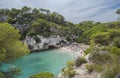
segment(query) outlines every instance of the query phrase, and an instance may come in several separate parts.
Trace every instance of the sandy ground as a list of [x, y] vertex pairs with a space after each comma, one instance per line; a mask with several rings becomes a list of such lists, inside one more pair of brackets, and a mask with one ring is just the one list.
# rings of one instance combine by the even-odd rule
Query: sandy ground
[[81, 56], [79, 57], [84, 56], [84, 52], [88, 47], [89, 49], [89, 45], [81, 44], [79, 44], [75, 43], [77, 44], [73, 43], [72, 44], [65, 46], [64, 46], [59, 49], [65, 50], [71, 53], [73, 53], [77, 56]]

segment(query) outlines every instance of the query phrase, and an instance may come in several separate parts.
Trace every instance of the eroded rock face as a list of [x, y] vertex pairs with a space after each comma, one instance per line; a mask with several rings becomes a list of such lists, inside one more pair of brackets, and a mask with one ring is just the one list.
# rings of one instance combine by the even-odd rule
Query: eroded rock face
[[7, 16], [3, 15], [5, 16], [0, 16], [0, 21], [2, 21], [3, 22], [7, 20]]
[[120, 78], [120, 73], [115, 77], [116, 78]]
[[[37, 35], [37, 36], [33, 36], [34, 37], [28, 36], [26, 36], [26, 38], [24, 42], [24, 43], [28, 45], [29, 49], [32, 51], [37, 51], [44, 50], [52, 48], [56, 48], [61, 46], [64, 45], [64, 42], [66, 45], [67, 41], [64, 37], [60, 37], [59, 35], [50, 36], [49, 38], [42, 37], [44, 36]], [[36, 38], [36, 37], [37, 37], [37, 41]]]
[[29, 29], [30, 25], [26, 24], [19, 24], [19, 22], [15, 22], [17, 23], [11, 25], [16, 28], [20, 31], [21, 35], [22, 34], [28, 29]]

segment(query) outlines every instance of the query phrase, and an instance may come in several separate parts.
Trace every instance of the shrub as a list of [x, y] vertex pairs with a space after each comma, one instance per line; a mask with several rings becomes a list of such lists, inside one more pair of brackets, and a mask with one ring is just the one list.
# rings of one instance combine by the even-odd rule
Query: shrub
[[110, 48], [110, 52], [111, 54], [116, 56], [120, 56], [120, 48], [115, 47], [111, 47], [113, 48]]
[[33, 36], [37, 34], [32, 30], [31, 30], [26, 34], [29, 36]]
[[42, 41], [38, 38], [40, 37], [35, 36], [34, 38], [36, 42], [36, 43], [40, 43]]
[[102, 72], [103, 70], [103, 66], [102, 65], [94, 64], [88, 64], [87, 63], [86, 68], [88, 71], [90, 73], [94, 71], [98, 72]]
[[66, 38], [67, 41], [71, 41], [71, 39], [68, 35]]
[[90, 52], [91, 54], [92, 48], [87, 48], [84, 53], [85, 53], [85, 55], [89, 54]]
[[120, 36], [116, 37], [115, 36], [112, 40], [113, 46], [115, 46], [119, 48], [120, 48]]
[[96, 44], [108, 45], [109, 43], [109, 38], [110, 40], [109, 33], [107, 32], [98, 32], [96, 33], [91, 36], [91, 40], [92, 38]]
[[77, 43], [83, 42], [84, 38], [85, 37], [79, 36], [76, 40]]
[[4, 78], [4, 75], [1, 71], [0, 74], [0, 78]]
[[94, 68], [94, 65], [92, 64], [88, 64], [86, 65], [86, 69], [87, 69], [89, 73], [93, 72]]
[[74, 60], [71, 60], [67, 62], [67, 66], [69, 67], [73, 67], [75, 63]]
[[87, 62], [85, 58], [83, 57], [78, 57], [75, 62], [75, 66], [78, 67], [82, 64]]
[[76, 71], [74, 70], [72, 70], [69, 75], [70, 78], [74, 76], [76, 73]]
[[95, 45], [94, 40], [90, 40], [90, 47], [88, 48], [84, 51], [85, 55], [86, 55], [93, 52], [95, 49], [96, 51], [96, 49]]
[[75, 65], [75, 61], [73, 60], [71, 60], [67, 62], [67, 67], [66, 67], [62, 69], [62, 73], [65, 78], [67, 77], [68, 78], [72, 78], [76, 73], [76, 72], [73, 67]]
[[92, 53], [92, 54], [90, 58], [89, 58], [93, 63], [98, 64], [104, 64], [109, 61], [111, 61], [112, 57], [111, 56], [108, 52], [96, 52]]
[[42, 33], [43, 36], [47, 38], [48, 37], [52, 34], [51, 33], [47, 31], [46, 31]]
[[114, 61], [113, 63], [109, 63], [105, 66], [107, 67], [104, 67], [105, 69], [103, 73], [102, 78], [115, 78], [115, 76], [119, 74], [120, 70], [120, 65], [117, 61], [116, 64]]
[[28, 78], [54, 78], [54, 75], [52, 73], [48, 72], [41, 72], [39, 73], [31, 76]]
[[72, 78], [76, 73], [76, 71], [72, 69], [74, 68], [67, 67], [64, 69], [63, 68], [63, 72], [62, 72], [64, 77], [67, 78], [65, 77]]
[[109, 47], [107, 46], [101, 46], [100, 50], [103, 51], [108, 51], [109, 49]]
[[94, 65], [94, 71], [98, 72], [102, 72], [104, 70], [102, 66], [100, 65]]

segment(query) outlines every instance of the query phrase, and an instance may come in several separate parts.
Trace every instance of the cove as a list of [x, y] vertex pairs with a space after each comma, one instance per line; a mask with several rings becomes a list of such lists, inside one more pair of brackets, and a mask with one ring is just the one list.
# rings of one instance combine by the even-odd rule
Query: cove
[[75, 55], [71, 54], [68, 53], [63, 50], [56, 49], [54, 50], [50, 50], [41, 52], [33, 53], [32, 53], [21, 58], [17, 60], [13, 61], [12, 62], [3, 64], [2, 69], [3, 71], [4, 69], [4, 71], [9, 69], [11, 67], [18, 67], [22, 69], [22, 75], [18, 76], [18, 78], [30, 78], [28, 77], [34, 74], [36, 74], [42, 71], [45, 71], [53, 73], [55, 76], [56, 78], [57, 76], [62, 69], [63, 68], [66, 66], [66, 62], [69, 60], [71, 60], [75, 58]]

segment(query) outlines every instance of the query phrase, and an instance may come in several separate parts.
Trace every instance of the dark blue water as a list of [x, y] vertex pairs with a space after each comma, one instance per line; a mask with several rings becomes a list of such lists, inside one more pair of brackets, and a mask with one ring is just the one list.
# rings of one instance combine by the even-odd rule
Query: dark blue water
[[75, 58], [75, 56], [71, 54], [66, 53], [62, 50], [61, 50], [55, 49], [57, 50], [51, 50], [43, 52], [33, 53], [23, 57], [19, 59], [3, 65], [3, 70], [7, 70], [11, 67], [18, 67], [22, 69], [22, 72], [23, 74], [17, 78], [30, 78], [28, 77], [34, 74], [38, 73], [42, 71], [47, 71], [52, 73], [56, 76], [57, 76], [59, 72], [60, 72], [62, 68], [66, 66], [66, 63], [67, 61]]

